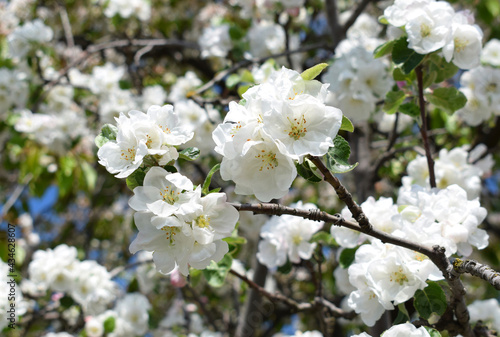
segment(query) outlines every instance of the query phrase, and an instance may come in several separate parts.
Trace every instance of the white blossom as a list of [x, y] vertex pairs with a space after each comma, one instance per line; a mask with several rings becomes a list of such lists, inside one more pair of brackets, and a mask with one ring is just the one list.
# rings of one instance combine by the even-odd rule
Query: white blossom
[[212, 26], [206, 27], [203, 31], [202, 35], [198, 38], [198, 43], [201, 49], [201, 58], [215, 57], [224, 58], [232, 47], [231, 39], [229, 33], [230, 26], [227, 24], [223, 24], [218, 26]]

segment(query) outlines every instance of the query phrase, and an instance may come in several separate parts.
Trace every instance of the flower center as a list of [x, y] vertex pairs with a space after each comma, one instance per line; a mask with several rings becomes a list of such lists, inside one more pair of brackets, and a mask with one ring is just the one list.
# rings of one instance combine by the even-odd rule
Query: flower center
[[260, 151], [262, 152], [254, 157], [261, 160], [261, 165], [259, 169], [259, 171], [263, 171], [263, 170], [265, 166], [267, 170], [272, 169], [273, 169], [278, 166], [278, 160], [276, 159], [276, 155], [274, 152], [270, 151], [266, 153], [265, 149]]
[[431, 28], [428, 24], [424, 23], [422, 23], [420, 27], [420, 32], [422, 37], [425, 38], [430, 36], [431, 34]]
[[295, 245], [299, 245], [302, 241], [302, 239], [300, 235], [294, 235], [292, 238], [292, 240], [294, 244]]
[[179, 231], [180, 230], [176, 227], [165, 226], [160, 229], [165, 232], [166, 239], [169, 243], [170, 245], [174, 245], [175, 243], [175, 237], [176, 235]]
[[133, 161], [131, 160], [135, 159], [136, 153], [136, 149], [134, 148], [129, 148], [125, 150], [122, 150], [121, 157], [121, 158], [126, 160], [127, 161]]
[[180, 192], [177, 192], [169, 187], [168, 185], [162, 192], [160, 189], [160, 195], [162, 196], [163, 200], [164, 201], [171, 205], [174, 205], [179, 199]]
[[406, 274], [404, 274], [402, 269], [403, 268], [399, 267], [398, 271], [394, 272], [390, 277], [390, 281], [398, 283], [400, 286], [404, 285], [404, 283], [408, 282], [408, 278], [407, 278]]
[[305, 136], [307, 132], [307, 128], [306, 126], [307, 122], [305, 118], [305, 115], [302, 115], [301, 118], [294, 118], [292, 121], [288, 116], [287, 118], [290, 124], [290, 130], [285, 130], [285, 132], [288, 131], [288, 133], [289, 137], [294, 139], [295, 140], [299, 140], [300, 138]]
[[202, 215], [195, 219], [195, 221], [196, 225], [201, 228], [206, 228], [210, 226], [210, 217], [204, 216], [206, 215]]
[[459, 53], [463, 51], [467, 46], [468, 44], [468, 40], [459, 38], [455, 38], [454, 41], [455, 51]]

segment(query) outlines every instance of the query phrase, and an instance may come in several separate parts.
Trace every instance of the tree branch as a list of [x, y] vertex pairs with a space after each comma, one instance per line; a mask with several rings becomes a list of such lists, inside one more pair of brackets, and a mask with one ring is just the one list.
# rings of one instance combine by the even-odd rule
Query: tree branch
[[275, 303], [280, 302], [285, 304], [291, 308], [295, 312], [300, 312], [304, 311], [315, 310], [319, 304], [327, 309], [332, 315], [336, 317], [340, 317], [350, 319], [354, 318], [357, 314], [353, 311], [347, 312], [342, 310], [329, 301], [323, 298], [315, 297], [314, 301], [308, 303], [302, 302], [298, 302], [278, 292], [272, 294], [245, 276], [232, 269], [231, 268], [230, 273], [234, 275], [246, 283], [252, 288], [259, 292], [263, 296], [267, 298], [271, 301]]
[[468, 260], [462, 260], [457, 258], [453, 262], [453, 270], [457, 275], [467, 273], [473, 276], [478, 277], [490, 283], [495, 289], [500, 290], [500, 273], [488, 266], [480, 263], [474, 260], [466, 259]]
[[316, 166], [320, 171], [324, 177], [324, 180], [328, 182], [335, 190], [339, 198], [344, 201], [356, 220], [363, 229], [370, 231], [371, 229], [371, 225], [368, 220], [366, 216], [360, 206], [353, 200], [352, 196], [336, 177], [334, 176], [319, 157], [309, 156], [310, 159]]
[[[278, 204], [264, 203], [256, 204], [230, 204], [239, 211], [251, 211], [255, 214], [282, 215], [287, 214], [297, 216], [316, 221], [322, 221], [347, 228], [367, 234], [380, 240], [384, 243], [389, 243], [415, 251], [425, 255], [439, 268], [450, 287], [452, 296], [451, 303], [453, 308], [458, 322], [462, 328], [461, 334], [465, 337], [469, 337], [473, 336], [469, 321], [469, 315], [465, 301], [465, 289], [460, 279], [457, 275], [452, 273], [453, 267], [445, 254], [445, 248], [437, 246], [430, 248], [405, 239], [393, 236], [387, 233], [373, 228], [364, 214], [361, 218], [367, 223], [363, 226], [354, 222], [348, 221], [339, 216], [333, 215], [317, 209], [304, 210], [289, 207]], [[337, 180], [330, 172], [327, 181], [334, 178], [333, 183]], [[350, 202], [355, 204], [351, 197]], [[324, 164], [320, 159], [318, 163]]]
[[431, 188], [436, 188], [436, 181], [434, 169], [434, 161], [430, 149], [429, 141], [427, 133], [428, 126], [427, 123], [427, 118], [425, 109], [425, 105], [423, 89], [423, 79], [422, 66], [420, 65], [415, 68], [416, 77], [417, 77], [418, 88], [419, 106], [421, 115], [422, 123], [420, 131], [424, 145], [428, 165], [429, 173], [429, 179]]

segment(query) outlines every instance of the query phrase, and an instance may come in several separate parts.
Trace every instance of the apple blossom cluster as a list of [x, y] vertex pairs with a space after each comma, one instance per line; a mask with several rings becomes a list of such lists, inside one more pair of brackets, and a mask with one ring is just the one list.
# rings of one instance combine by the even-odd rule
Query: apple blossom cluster
[[[323, 227], [324, 223], [310, 220], [290, 215], [283, 215], [281, 216], [274, 216], [269, 219], [261, 229], [260, 235], [262, 239], [259, 243], [258, 248], [257, 257], [260, 263], [270, 268], [279, 267], [285, 265], [288, 259], [292, 263], [300, 263], [301, 259], [306, 260], [310, 259], [317, 244], [309, 242], [313, 235]], [[304, 204], [300, 201], [296, 204], [292, 204], [291, 207], [302, 209], [317, 209], [316, 205], [310, 203]]]
[[[145, 335], [149, 327], [148, 323], [149, 319], [148, 311], [152, 308], [147, 297], [139, 293], [127, 293], [125, 296], [117, 300], [114, 308], [106, 311], [98, 315], [86, 317], [85, 328], [86, 335], [89, 337], [100, 337], [104, 336], [113, 337], [125, 337], [130, 336]], [[114, 329], [110, 332], [105, 330], [105, 323], [110, 320], [114, 321]]]
[[12, 107], [20, 109], [25, 107], [29, 92], [28, 83], [28, 75], [23, 71], [16, 69], [0, 68], [0, 111], [2, 111], [0, 115], [1, 119], [4, 120], [6, 114]]
[[491, 327], [493, 330], [500, 331], [500, 304], [497, 299], [492, 298], [487, 300], [477, 300], [468, 306], [470, 317], [471, 322], [476, 322], [481, 321], [485, 324]]
[[377, 101], [383, 99], [392, 86], [393, 82], [392, 78], [389, 74], [387, 65], [380, 59], [374, 59], [372, 54], [362, 47], [356, 47], [334, 60], [332, 65], [322, 77], [323, 82], [330, 84], [329, 89], [328, 103], [334, 106], [338, 106], [348, 118], [355, 122], [367, 121], [375, 111]]
[[463, 73], [460, 79], [461, 86], [459, 90], [464, 94], [467, 99], [466, 105], [461, 109], [457, 110], [455, 114], [461, 119], [471, 126], [477, 126], [482, 123], [489, 120], [493, 116], [500, 116], [500, 68], [493, 68], [487, 65], [483, 65]]
[[107, 18], [112, 18], [117, 15], [125, 19], [135, 16], [142, 21], [148, 21], [151, 17], [151, 2], [148, 0], [94, 0], [94, 2], [98, 2], [100, 5], [105, 6], [104, 13]]
[[238, 211], [226, 202], [226, 195], [222, 193], [210, 193], [202, 198], [200, 185], [195, 190], [191, 181], [186, 177], [178, 173], [171, 173], [160, 167], [155, 166], [150, 168], [144, 177], [144, 186], [139, 186], [134, 189], [134, 195], [129, 201], [129, 206], [135, 210], [134, 219], [139, 232], [129, 248], [132, 253], [142, 250], [153, 252], [153, 260], [158, 270], [164, 274], [170, 274], [176, 267], [184, 275], [189, 274], [189, 267], [204, 269], [213, 261], [217, 262], [221, 260], [228, 251], [228, 245], [223, 239], [230, 236], [235, 227], [239, 217]]
[[113, 122], [113, 118], [119, 115], [120, 112], [135, 109], [141, 109], [146, 110], [152, 105], [163, 105], [167, 99], [167, 95], [162, 87], [158, 85], [150, 86], [146, 86], [142, 91], [142, 95], [135, 95], [129, 90], [120, 88], [119, 82], [124, 79], [127, 69], [123, 66], [117, 66], [110, 62], [108, 62], [101, 66], [96, 66], [92, 68], [91, 74], [81, 73], [78, 69], [73, 68], [69, 71], [68, 75], [70, 82], [74, 87], [88, 89], [98, 98], [98, 110], [100, 122], [107, 123]]
[[[409, 190], [401, 188], [396, 205], [390, 198], [381, 198], [376, 201], [371, 197], [360, 205], [374, 228], [410, 241], [417, 241], [422, 245], [430, 247], [436, 244], [445, 248], [447, 257], [457, 253], [464, 256], [470, 255], [473, 247], [482, 249], [488, 246], [488, 234], [478, 227], [486, 216], [486, 210], [480, 206], [478, 199], [468, 200], [466, 192], [456, 184], [441, 190], [437, 189], [430, 190], [414, 184]], [[385, 310], [392, 310], [395, 305], [402, 303], [413, 297], [415, 291], [427, 286], [426, 280], [442, 280], [442, 274], [426, 256], [394, 245], [384, 244], [379, 240], [348, 229], [332, 226], [330, 232], [340, 246], [348, 248], [353, 248], [368, 240], [370, 244], [361, 245], [355, 254], [355, 259], [348, 269], [349, 283], [356, 289], [348, 296], [348, 305], [359, 314], [365, 325], [372, 326], [379, 319]], [[341, 213], [345, 219], [353, 220], [350, 212], [346, 208]], [[341, 278], [344, 277], [340, 271], [335, 274]]]
[[153, 105], [148, 109], [146, 113], [140, 111], [134, 110], [129, 111], [127, 116], [121, 112], [119, 117], [115, 118], [117, 122], [117, 132], [115, 141], [109, 141], [101, 146], [97, 154], [101, 165], [105, 166], [109, 173], [116, 174], [116, 178], [126, 178], [138, 168], [142, 165], [144, 158], [149, 155], [153, 156], [159, 165], [165, 165], [177, 159], [179, 155], [176, 148], [174, 147], [185, 143], [192, 138], [193, 134], [186, 129], [183, 125], [180, 125], [178, 115], [175, 113], [172, 105], [166, 105], [162, 106]]
[[42, 250], [38, 250], [33, 254], [33, 258], [28, 267], [29, 279], [23, 281], [22, 286], [26, 292], [36, 295], [43, 294], [48, 290], [56, 292], [66, 293], [74, 299], [82, 308], [85, 314], [96, 315], [105, 311], [108, 304], [116, 299], [117, 291], [117, 284], [111, 280], [111, 276], [106, 269], [95, 261], [91, 260], [87, 260], [81, 261], [77, 259], [77, 248], [62, 244], [52, 249]]
[[46, 103], [41, 104], [39, 113], [33, 113], [32, 111], [25, 109], [19, 111], [19, 117], [14, 126], [16, 131], [24, 133], [37, 142], [51, 149], [51, 151], [61, 154], [65, 153], [74, 141], [81, 137], [87, 136], [89, 132], [87, 125], [87, 119], [84, 112], [74, 101], [74, 88], [68, 85], [55, 85], [48, 94], [46, 99]]
[[232, 43], [229, 32], [230, 27], [229, 24], [221, 24], [219, 25], [212, 25], [205, 28], [200, 36], [198, 40], [201, 50], [201, 57], [204, 58], [213, 57], [224, 58], [232, 48]]
[[22, 26], [17, 26], [7, 37], [9, 52], [13, 57], [22, 58], [26, 56], [31, 51], [38, 46], [51, 41], [54, 34], [52, 29], [44, 24], [42, 20], [36, 19], [37, 20], [26, 22]]
[[416, 1], [396, 0], [394, 4], [385, 9], [384, 16], [390, 25], [404, 29], [407, 35], [408, 47], [420, 54], [427, 54], [440, 50], [447, 62], [452, 62], [458, 67], [464, 69], [470, 69], [480, 65], [483, 33], [479, 26], [474, 24], [474, 19], [471, 13], [467, 11], [456, 12], [448, 2], [430, 0]]
[[[416, 328], [413, 324], [409, 323], [404, 323], [402, 324], [394, 325], [383, 333], [381, 336], [386, 337], [403, 337], [401, 336], [410, 337], [431, 337], [431, 334], [423, 327]], [[364, 332], [358, 335], [354, 335], [351, 337], [372, 337], [368, 333]]]
[[494, 67], [500, 67], [500, 40], [494, 38], [490, 40], [484, 45], [483, 50], [481, 56], [481, 62], [485, 64], [488, 64]]
[[328, 84], [323, 84], [315, 80], [304, 80], [298, 72], [284, 68], [271, 74], [268, 80], [247, 90], [243, 95], [243, 99], [239, 104], [232, 101], [229, 105], [229, 111], [224, 120], [213, 132], [213, 138], [216, 144], [215, 151], [223, 156], [221, 164], [221, 177], [225, 180], [233, 180], [235, 184], [235, 194], [254, 195], [261, 201], [269, 201], [274, 198], [280, 198], [286, 194], [297, 174], [295, 163], [302, 163], [306, 155], [323, 156], [333, 144], [333, 140], [340, 129], [343, 113], [338, 109], [325, 104]]
[[[436, 184], [438, 188], [444, 188], [453, 184], [457, 184], [467, 192], [468, 199], [473, 199], [479, 197], [481, 190], [481, 177], [490, 172], [494, 163], [491, 154], [481, 158], [486, 150], [485, 144], [480, 144], [473, 149], [469, 154], [465, 148], [454, 148], [448, 151], [447, 149], [441, 149], [438, 158], [436, 158], [434, 167], [436, 179]], [[409, 163], [407, 168], [408, 176], [402, 177], [402, 189], [409, 190], [414, 184], [430, 188], [427, 160], [424, 156], [419, 156]]]

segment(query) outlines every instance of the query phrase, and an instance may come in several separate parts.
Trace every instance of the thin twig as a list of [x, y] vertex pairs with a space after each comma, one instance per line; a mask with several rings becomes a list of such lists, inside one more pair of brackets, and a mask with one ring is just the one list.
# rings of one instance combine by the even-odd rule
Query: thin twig
[[287, 51], [280, 53], [270, 55], [265, 57], [257, 58], [253, 58], [241, 61], [237, 63], [231, 67], [220, 72], [211, 80], [206, 83], [195, 91], [195, 94], [200, 94], [212, 87], [216, 83], [222, 80], [227, 76], [242, 68], [246, 67], [252, 64], [259, 64], [267, 60], [272, 58], [276, 58], [293, 54], [297, 53], [306, 52], [310, 50], [322, 48], [330, 48], [324, 43], [319, 43], [301, 47], [297, 49]]
[[1, 218], [4, 219], [10, 209], [15, 203], [18, 200], [22, 193], [33, 177], [32, 173], [28, 173], [24, 178], [22, 184], [18, 185], [3, 206], [1, 212]]
[[419, 106], [421, 115], [422, 123], [420, 130], [422, 137], [426, 154], [428, 167], [429, 171], [429, 179], [431, 188], [436, 188], [436, 181], [434, 169], [434, 160], [433, 160], [430, 148], [428, 135], [427, 134], [428, 125], [427, 124], [427, 118], [425, 109], [425, 105], [423, 89], [423, 78], [422, 65], [418, 65], [415, 70], [417, 79], [418, 87]]

